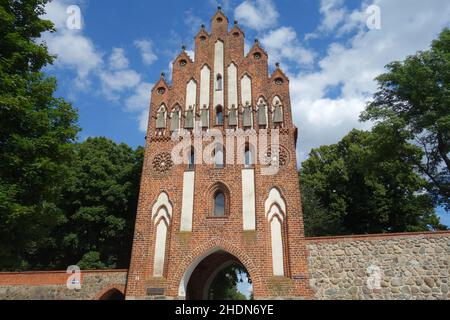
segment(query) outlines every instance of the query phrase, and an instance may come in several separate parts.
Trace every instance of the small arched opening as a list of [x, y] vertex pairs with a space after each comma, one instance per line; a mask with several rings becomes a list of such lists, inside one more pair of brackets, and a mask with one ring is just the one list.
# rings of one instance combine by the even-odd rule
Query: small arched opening
[[231, 197], [229, 189], [225, 184], [219, 182], [210, 187], [205, 196], [210, 199], [208, 202], [208, 209], [210, 217], [224, 218], [230, 216], [230, 211]]
[[119, 289], [115, 288], [111, 288], [100, 296], [99, 300], [117, 300], [115, 301], [125, 300], [125, 297], [123, 293]]
[[190, 171], [194, 171], [195, 169], [195, 148], [193, 147], [191, 147], [188, 157], [188, 170]]
[[252, 144], [247, 144], [245, 145], [244, 158], [244, 162], [245, 168], [253, 168], [256, 163], [255, 158], [256, 160], [255, 153], [255, 149]]
[[214, 216], [218, 217], [222, 217], [225, 216], [225, 194], [220, 190], [216, 192], [214, 198]]
[[219, 126], [223, 126], [224, 122], [223, 109], [223, 107], [219, 105], [219, 106], [216, 107], [216, 125]]
[[216, 79], [216, 90], [218, 91], [222, 91], [223, 89], [223, 78], [221, 74], [217, 74]]

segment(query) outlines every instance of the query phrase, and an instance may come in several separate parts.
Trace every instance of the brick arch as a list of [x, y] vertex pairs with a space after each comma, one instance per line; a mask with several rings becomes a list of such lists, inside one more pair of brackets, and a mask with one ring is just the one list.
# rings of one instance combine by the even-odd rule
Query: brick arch
[[104, 288], [96, 294], [93, 300], [104, 300], [101, 298], [103, 298], [109, 293], [112, 291], [117, 291], [121, 293], [124, 297], [125, 299], [125, 285], [121, 284], [114, 284]]
[[260, 94], [257, 98], [256, 100], [256, 104], [262, 99], [266, 104], [267, 105], [269, 103], [267, 98], [264, 94]]
[[209, 197], [215, 193], [216, 191], [221, 190], [226, 193], [227, 193], [228, 196], [231, 196], [231, 194], [230, 190], [232, 190], [228, 184], [222, 181], [217, 181], [219, 182], [212, 183], [205, 192], [204, 195], [205, 197]]
[[206, 66], [211, 72], [212, 69], [208, 62], [204, 62], [201, 66], [200, 70], [201, 70]]
[[231, 66], [233, 64], [236, 68], [238, 71], [238, 65], [234, 59], [232, 60], [231, 61], [227, 66], [227, 68]]
[[192, 80], [198, 87], [198, 82], [196, 78], [194, 77], [190, 77], [192, 78], [188, 78], [190, 79], [186, 81], [185, 85], [188, 85]]
[[176, 102], [172, 104], [172, 107], [170, 111], [173, 112], [174, 112], [177, 107], [178, 107], [180, 112], [182, 111], [182, 105], [178, 102]]
[[[253, 78], [251, 74], [247, 71], [243, 73], [239, 80], [241, 80], [246, 76], [252, 80], [252, 83], [254, 79]], [[252, 102], [250, 101], [249, 101], [250, 103]]]
[[229, 185], [221, 181], [219, 181], [212, 184], [208, 187], [203, 194], [203, 198], [207, 200], [205, 204], [207, 212], [210, 214], [214, 212], [214, 198], [216, 193], [220, 191], [224, 194], [225, 198], [225, 216], [229, 216], [231, 211], [230, 210], [232, 199], [231, 189]]
[[222, 250], [236, 257], [245, 268], [249, 274], [252, 281], [254, 293], [262, 290], [263, 283], [262, 282], [260, 270], [250, 257], [246, 254], [244, 250], [234, 245], [228, 241], [222, 238], [217, 238], [209, 241], [200, 246], [199, 246], [192, 250], [190, 255], [183, 259], [173, 277], [174, 281], [171, 290], [180, 297], [185, 297], [188, 283], [193, 271], [205, 258], [218, 251]]

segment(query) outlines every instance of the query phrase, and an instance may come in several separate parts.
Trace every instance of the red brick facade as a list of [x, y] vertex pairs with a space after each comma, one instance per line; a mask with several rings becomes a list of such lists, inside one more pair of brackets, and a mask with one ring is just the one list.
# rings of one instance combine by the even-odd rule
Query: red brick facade
[[[307, 252], [304, 235], [302, 213], [296, 162], [296, 140], [297, 130], [292, 120], [288, 79], [277, 65], [273, 74], [269, 75], [268, 56], [256, 40], [248, 55], [244, 56], [244, 34], [237, 23], [230, 28], [227, 17], [219, 10], [212, 19], [212, 30], [209, 34], [203, 26], [195, 39], [195, 63], [183, 49], [173, 64], [173, 73], [171, 86], [162, 76], [152, 91], [146, 150], [132, 256], [126, 291], [127, 298], [147, 299], [150, 291], [155, 290], [167, 298], [179, 298], [179, 288], [186, 271], [200, 258], [219, 249], [233, 256], [247, 269], [253, 281], [255, 298], [282, 297], [311, 297], [312, 293], [308, 285]], [[251, 103], [254, 113], [260, 97], [264, 98], [270, 106], [275, 96], [279, 96], [283, 106], [284, 123], [280, 133], [280, 144], [284, 154], [284, 161], [277, 175], [261, 175], [261, 164], [254, 165], [254, 173], [256, 229], [244, 232], [243, 219], [242, 172], [244, 165], [226, 163], [224, 168], [216, 168], [212, 165], [203, 164], [195, 166], [195, 175], [192, 223], [192, 232], [181, 232], [181, 218], [183, 203], [183, 176], [187, 169], [186, 165], [167, 165], [167, 161], [161, 160], [163, 153], [170, 154], [176, 143], [171, 140], [170, 120], [164, 133], [157, 134], [158, 108], [164, 103], [169, 113], [177, 104], [185, 111], [187, 84], [193, 78], [197, 84], [196, 101], [200, 99], [201, 68], [206, 65], [211, 69], [210, 86], [210, 128], [220, 129], [225, 136], [225, 130], [229, 129], [227, 116], [223, 126], [214, 126], [215, 111], [214, 107], [215, 79], [214, 63], [215, 43], [219, 40], [224, 42], [223, 78], [224, 110], [228, 105], [228, 81], [227, 68], [233, 62], [237, 67], [237, 95], [241, 111], [241, 79], [245, 74], [251, 78], [252, 99]], [[265, 204], [270, 192], [274, 187], [278, 190], [286, 205], [285, 219], [282, 223], [282, 237], [284, 260], [284, 276], [273, 276], [270, 222], [267, 218]], [[157, 220], [151, 214], [162, 192], [168, 196], [172, 211], [168, 225], [163, 276], [154, 277], [154, 263]], [[214, 191], [218, 184], [227, 190], [228, 211], [224, 218], [212, 216]], [[253, 119], [255, 131], [260, 133], [255, 112]], [[268, 131], [272, 130], [274, 126], [269, 112]], [[243, 117], [240, 113], [238, 127], [243, 129]], [[199, 121], [200, 105], [196, 104], [197, 121]], [[204, 149], [211, 142], [204, 142]], [[186, 122], [182, 118], [181, 127]]]

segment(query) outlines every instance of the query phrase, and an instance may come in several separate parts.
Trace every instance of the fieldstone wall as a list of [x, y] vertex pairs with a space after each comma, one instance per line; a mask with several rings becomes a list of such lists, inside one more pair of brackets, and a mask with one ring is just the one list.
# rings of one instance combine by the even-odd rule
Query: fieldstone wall
[[81, 290], [69, 290], [66, 285], [69, 275], [64, 272], [9, 273], [0, 273], [0, 300], [94, 300], [99, 299], [106, 294], [113, 291], [124, 294], [127, 274], [127, 270], [113, 270], [109, 271], [90, 271], [82, 272]]
[[407, 234], [383, 236], [328, 238], [322, 238], [308, 239], [310, 284], [315, 293], [316, 299], [372, 300], [377, 299], [400, 300], [450, 300], [449, 284], [450, 260], [450, 232], [445, 232], [422, 234]]

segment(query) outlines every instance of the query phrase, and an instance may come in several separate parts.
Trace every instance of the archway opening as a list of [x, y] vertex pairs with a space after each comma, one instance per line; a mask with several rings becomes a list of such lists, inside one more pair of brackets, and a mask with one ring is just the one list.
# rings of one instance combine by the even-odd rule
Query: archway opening
[[251, 278], [248, 272], [242, 263], [234, 256], [224, 251], [218, 251], [204, 258], [197, 266], [192, 273], [187, 286], [186, 295], [186, 300], [253, 300], [253, 287]]
[[114, 300], [118, 301], [121, 300], [125, 300], [125, 297], [123, 293], [117, 289], [113, 288], [114, 289], [109, 290], [102, 295], [99, 300]]

